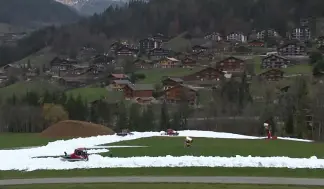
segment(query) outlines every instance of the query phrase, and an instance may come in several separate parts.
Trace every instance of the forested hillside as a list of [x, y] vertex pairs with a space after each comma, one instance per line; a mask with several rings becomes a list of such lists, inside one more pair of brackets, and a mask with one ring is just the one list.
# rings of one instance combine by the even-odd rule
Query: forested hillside
[[[296, 26], [301, 18], [312, 18], [324, 16], [324, 0], [226, 0], [151, 0], [148, 2], [136, 0], [130, 2], [127, 6], [119, 8], [109, 7], [104, 13], [95, 15], [89, 18], [85, 18], [77, 24], [70, 25], [59, 29], [55, 32], [50, 32], [52, 41], [36, 41], [44, 38], [35, 39], [34, 43], [52, 45], [55, 49], [66, 52], [81, 46], [90, 45], [99, 48], [105, 48], [108, 39], [127, 38], [138, 38], [159, 32], [170, 36], [174, 36], [184, 31], [188, 31], [198, 34], [205, 34], [206, 32], [217, 31], [224, 34], [234, 31], [240, 31], [248, 33], [253, 29], [257, 29], [273, 28], [283, 35], [290, 29]], [[12, 50], [15, 52], [31, 52], [24, 49], [29, 47], [22, 42], [18, 47]], [[3, 59], [0, 51], [0, 63], [7, 63], [15, 60], [18, 57], [7, 57]], [[35, 2], [40, 1], [44, 4], [49, 3], [49, 0], [30, 0], [27, 2]], [[49, 11], [54, 13], [57, 9], [49, 10], [45, 8], [40, 13]], [[64, 13], [60, 14], [54, 14], [61, 18], [65, 18]], [[1, 7], [2, 12], [7, 12], [8, 8]], [[11, 0], [9, 4], [13, 4], [20, 0]], [[20, 11], [14, 11], [13, 14]]]
[[9, 24], [18, 25], [32, 26], [41, 24], [56, 23], [54, 24], [73, 22], [71, 21], [76, 21], [79, 17], [77, 13], [69, 7], [59, 3], [52, 0], [0, 0], [0, 22], [9, 23]]

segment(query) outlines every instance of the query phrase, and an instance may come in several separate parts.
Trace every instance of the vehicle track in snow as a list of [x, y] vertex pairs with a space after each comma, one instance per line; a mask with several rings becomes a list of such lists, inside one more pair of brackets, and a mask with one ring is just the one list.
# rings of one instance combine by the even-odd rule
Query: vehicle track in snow
[[86, 177], [64, 178], [49, 178], [27, 179], [20, 179], [0, 180], [0, 186], [11, 185], [19, 185], [42, 184], [65, 184], [86, 183], [90, 184], [91, 183], [195, 183], [234, 184], [254, 184], [277, 185], [289, 185], [312, 186], [324, 186], [324, 179], [297, 178], [266, 177], [209, 177], [205, 176], [201, 177], [185, 177], [179, 176], [169, 177], [137, 176], [132, 176], [128, 177]]

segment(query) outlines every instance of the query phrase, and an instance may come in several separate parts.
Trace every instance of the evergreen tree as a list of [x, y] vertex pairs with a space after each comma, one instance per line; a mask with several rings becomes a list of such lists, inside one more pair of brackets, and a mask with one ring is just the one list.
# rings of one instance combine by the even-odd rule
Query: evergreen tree
[[151, 131], [156, 129], [155, 124], [155, 115], [153, 110], [153, 106], [152, 105], [148, 105], [143, 112], [142, 117], [142, 123], [140, 127], [140, 131]]
[[124, 103], [123, 101], [118, 104], [118, 109], [117, 118], [116, 129], [114, 129], [118, 132], [120, 132], [124, 129], [127, 129], [128, 125], [128, 118], [126, 108]]
[[166, 131], [169, 127], [170, 129], [170, 120], [167, 106], [166, 102], [163, 102], [163, 103], [161, 107], [161, 112], [160, 117], [161, 115], [160, 122], [160, 130], [162, 131]]
[[141, 112], [140, 105], [136, 103], [132, 104], [130, 108], [128, 124], [128, 129], [132, 131], [139, 131], [141, 130], [137, 130], [141, 128], [141, 124], [143, 124], [146, 122], [141, 122]]

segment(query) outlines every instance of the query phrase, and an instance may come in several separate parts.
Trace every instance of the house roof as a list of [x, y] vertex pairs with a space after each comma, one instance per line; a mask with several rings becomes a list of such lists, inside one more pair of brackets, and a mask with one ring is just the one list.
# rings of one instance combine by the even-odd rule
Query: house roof
[[151, 84], [133, 84], [131, 83], [127, 85], [129, 87], [133, 90], [139, 91], [143, 91], [154, 90], [154, 86]]
[[169, 79], [174, 81], [177, 82], [183, 82], [183, 79], [175, 77], [166, 77], [168, 78], [164, 79], [165, 80]]
[[128, 78], [128, 76], [124, 74], [111, 74], [112, 77], [120, 79], [127, 78]]
[[168, 60], [177, 62], [180, 61], [176, 59], [171, 57], [167, 57]]
[[180, 84], [178, 85], [177, 85], [166, 90], [165, 91], [165, 92], [173, 89], [179, 87], [183, 87], [194, 91], [198, 91], [198, 90], [189, 85], [184, 84]]
[[128, 80], [114, 80], [113, 82], [117, 84], [130, 84], [132, 83]]

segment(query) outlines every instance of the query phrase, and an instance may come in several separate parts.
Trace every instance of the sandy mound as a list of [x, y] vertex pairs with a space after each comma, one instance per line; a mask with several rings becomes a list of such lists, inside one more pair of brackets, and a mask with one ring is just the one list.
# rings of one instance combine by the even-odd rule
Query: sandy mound
[[45, 130], [41, 133], [41, 136], [54, 138], [75, 137], [88, 137], [102, 135], [111, 135], [115, 132], [111, 129], [102, 125], [95, 124], [87, 122], [68, 120], [64, 121], [62, 121], [51, 126]]

